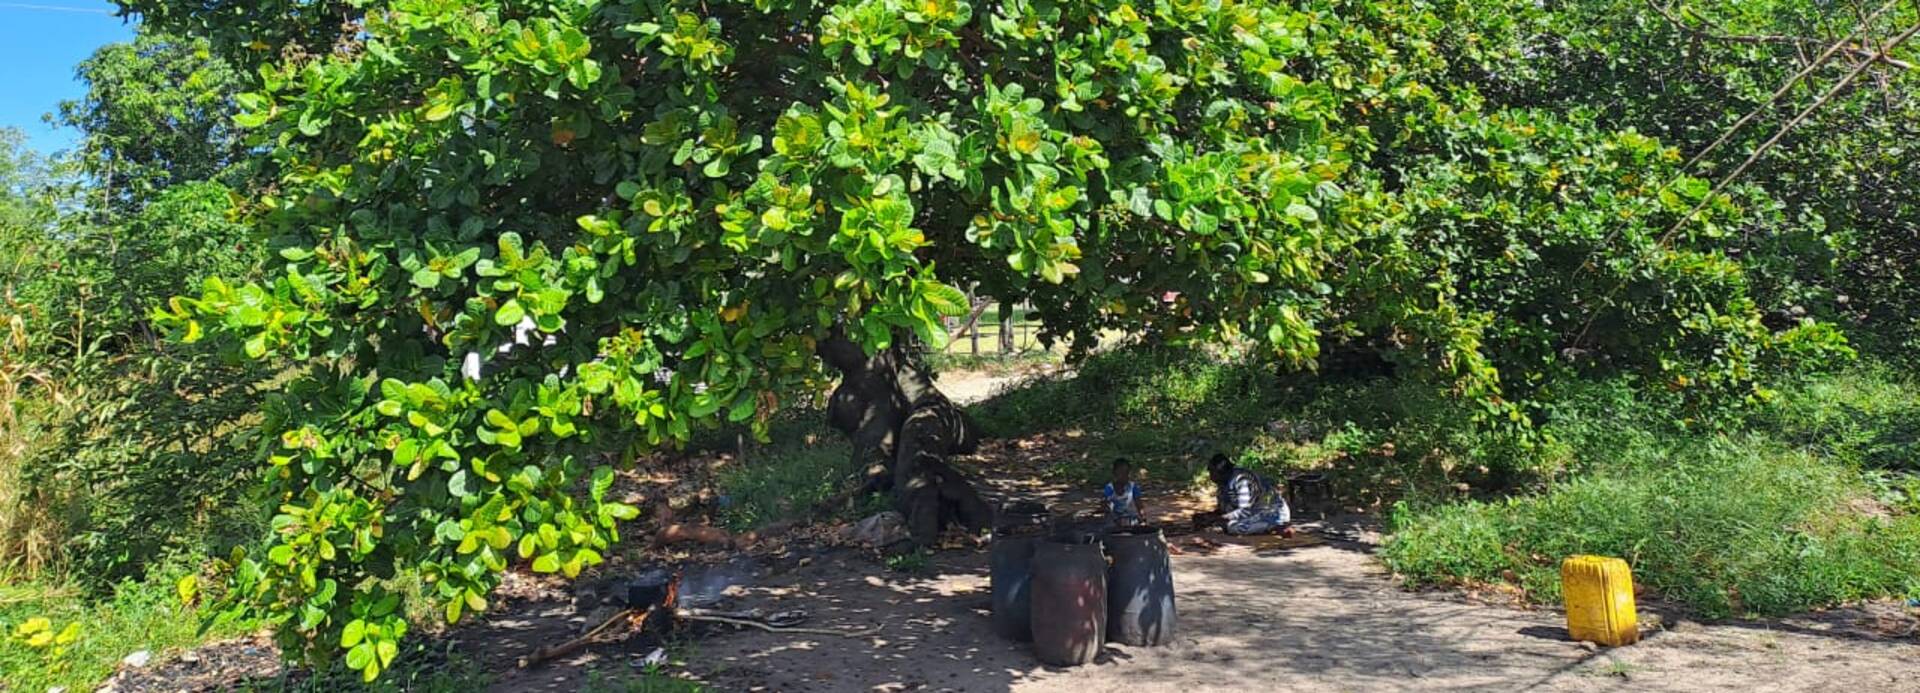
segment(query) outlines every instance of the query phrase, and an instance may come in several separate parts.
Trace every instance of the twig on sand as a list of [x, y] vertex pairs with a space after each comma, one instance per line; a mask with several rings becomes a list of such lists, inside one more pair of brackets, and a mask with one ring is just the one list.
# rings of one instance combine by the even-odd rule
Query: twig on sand
[[842, 630], [821, 628], [789, 627], [772, 626], [758, 621], [691, 611], [682, 609], [676, 612], [674, 616], [685, 620], [714, 622], [742, 626], [750, 626], [777, 633], [795, 633], [829, 635], [851, 638], [861, 638], [879, 631], [880, 626], [859, 630]]

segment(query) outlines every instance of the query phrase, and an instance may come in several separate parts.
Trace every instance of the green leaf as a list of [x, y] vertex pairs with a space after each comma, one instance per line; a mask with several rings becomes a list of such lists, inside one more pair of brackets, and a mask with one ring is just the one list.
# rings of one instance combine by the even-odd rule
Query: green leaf
[[590, 497], [597, 503], [601, 503], [610, 489], [615, 479], [615, 475], [611, 467], [604, 466], [595, 467], [590, 488]]
[[352, 648], [361, 642], [365, 634], [365, 623], [359, 619], [355, 619], [347, 624], [343, 630], [340, 643], [342, 648]]
[[601, 75], [601, 68], [598, 62], [591, 59], [585, 59], [570, 66], [567, 73], [569, 82], [577, 89], [586, 89], [598, 81]]
[[557, 556], [553, 553], [547, 553], [541, 555], [534, 560], [532, 564], [532, 570], [538, 573], [544, 573], [549, 574], [558, 571], [560, 566]]
[[347, 666], [354, 670], [364, 670], [373, 662], [375, 654], [373, 644], [365, 642], [361, 642], [349, 650], [346, 660]]
[[465, 498], [474, 494], [468, 485], [468, 479], [466, 470], [462, 469], [454, 473], [448, 480], [448, 489], [449, 493], [458, 498]]
[[393, 462], [396, 467], [410, 466], [418, 455], [420, 446], [418, 441], [413, 439], [407, 439], [400, 442], [395, 448], [393, 454]]
[[932, 281], [922, 281], [917, 283], [922, 299], [942, 315], [947, 316], [963, 316], [968, 314], [970, 307], [964, 292], [941, 283]]
[[190, 573], [181, 577], [176, 583], [176, 593], [182, 605], [190, 605], [197, 594], [197, 575]]
[[516, 298], [503, 303], [494, 316], [494, 321], [497, 325], [506, 326], [513, 326], [525, 319], [526, 313]]

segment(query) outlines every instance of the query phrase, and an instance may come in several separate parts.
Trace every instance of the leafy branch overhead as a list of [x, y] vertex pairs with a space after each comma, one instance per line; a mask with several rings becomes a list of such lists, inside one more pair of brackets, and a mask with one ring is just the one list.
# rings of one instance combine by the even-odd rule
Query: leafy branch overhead
[[[277, 178], [249, 202], [250, 218], [277, 254], [267, 282], [211, 281], [153, 316], [183, 340], [212, 335], [246, 358], [290, 358], [306, 367], [267, 403], [271, 483], [280, 501], [271, 545], [234, 563], [234, 594], [278, 623], [286, 643], [313, 656], [339, 651], [370, 679], [388, 666], [407, 627], [385, 582], [399, 564], [419, 568], [452, 621], [479, 610], [511, 562], [571, 576], [600, 563], [634, 509], [610, 496], [612, 460], [728, 422], [763, 428], [782, 397], [819, 376], [814, 347], [837, 327], [870, 353], [909, 338], [942, 346], [946, 319], [969, 313], [964, 288], [1037, 305], [1046, 340], [1068, 339], [1081, 355], [1108, 329], [1190, 340], [1253, 338], [1283, 363], [1312, 368], [1326, 346], [1374, 345], [1483, 409], [1483, 421], [1524, 434], [1534, 415], [1526, 397], [1550, 377], [1586, 366], [1561, 355], [1589, 351], [1702, 392], [1754, 394], [1753, 379], [1786, 352], [1820, 355], [1845, 347], [1820, 324], [1764, 325], [1740, 263], [1719, 248], [1729, 235], [1785, 233], [1799, 223], [1750, 186], [1712, 197], [1708, 183], [1682, 175], [1676, 152], [1643, 135], [1597, 128], [1587, 115], [1490, 106], [1448, 63], [1449, 16], [1420, 2], [789, 0], [465, 2], [250, 3], [248, 8], [147, 0], [128, 4], [155, 22], [193, 28], [261, 79], [236, 118]], [[1655, 242], [1661, 229], [1705, 202], [1672, 245]], [[1592, 314], [1603, 327], [1583, 340], [1578, 324]]]

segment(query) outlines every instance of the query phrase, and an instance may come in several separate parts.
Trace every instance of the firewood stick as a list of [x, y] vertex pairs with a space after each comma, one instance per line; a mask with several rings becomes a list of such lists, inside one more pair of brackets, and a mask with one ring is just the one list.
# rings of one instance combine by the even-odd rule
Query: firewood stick
[[[582, 636], [554, 646], [538, 649], [518, 661], [518, 667], [523, 669], [542, 664], [553, 659], [571, 654], [583, 649], [592, 643], [595, 638], [615, 623], [633, 614], [634, 609], [623, 609]], [[643, 621], [652, 611], [654, 607], [649, 607], [641, 617]]]

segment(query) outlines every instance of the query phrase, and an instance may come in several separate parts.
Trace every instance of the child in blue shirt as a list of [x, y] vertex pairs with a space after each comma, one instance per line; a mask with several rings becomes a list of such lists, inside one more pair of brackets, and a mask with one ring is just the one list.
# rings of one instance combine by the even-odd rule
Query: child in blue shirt
[[1123, 457], [1114, 459], [1112, 466], [1112, 481], [1105, 485], [1101, 491], [1107, 505], [1109, 521], [1116, 526], [1135, 526], [1142, 523], [1142, 513], [1141, 492], [1137, 484], [1132, 481], [1133, 471], [1130, 461]]

